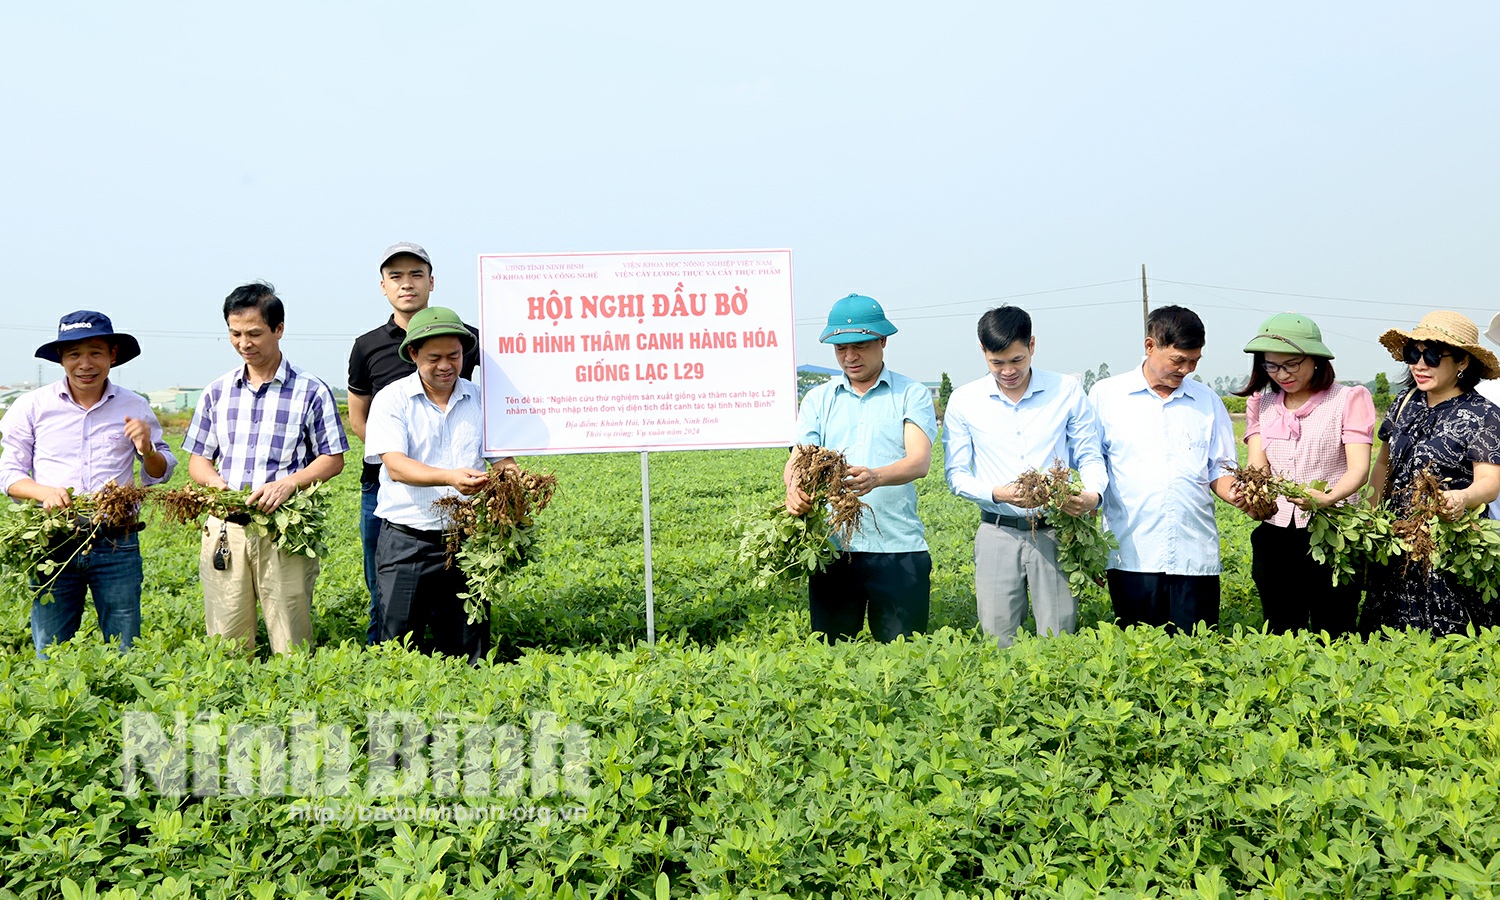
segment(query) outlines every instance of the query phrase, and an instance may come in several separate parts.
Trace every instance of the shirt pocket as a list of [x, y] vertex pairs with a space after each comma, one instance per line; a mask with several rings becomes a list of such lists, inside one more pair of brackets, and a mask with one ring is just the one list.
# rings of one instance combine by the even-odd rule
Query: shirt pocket
[[480, 455], [482, 442], [478, 424], [469, 421], [462, 420], [451, 422], [448, 431], [449, 444], [446, 450], [453, 467], [472, 467]]
[[1171, 477], [1204, 483], [1222, 473], [1208, 474], [1208, 459], [1211, 443], [1209, 431], [1211, 423], [1200, 424], [1189, 421], [1175, 421], [1169, 424], [1168, 433], [1167, 460]]

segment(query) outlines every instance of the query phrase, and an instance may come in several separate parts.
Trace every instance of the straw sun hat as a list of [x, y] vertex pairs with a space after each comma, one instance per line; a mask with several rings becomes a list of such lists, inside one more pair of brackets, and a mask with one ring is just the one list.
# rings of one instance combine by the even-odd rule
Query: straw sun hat
[[1403, 351], [1408, 342], [1434, 342], [1443, 344], [1467, 352], [1484, 370], [1482, 377], [1488, 379], [1500, 378], [1500, 363], [1495, 354], [1479, 345], [1479, 329], [1474, 322], [1461, 314], [1450, 311], [1436, 311], [1424, 315], [1417, 326], [1409, 331], [1392, 328], [1383, 333], [1379, 340], [1391, 353], [1394, 359], [1403, 361]]

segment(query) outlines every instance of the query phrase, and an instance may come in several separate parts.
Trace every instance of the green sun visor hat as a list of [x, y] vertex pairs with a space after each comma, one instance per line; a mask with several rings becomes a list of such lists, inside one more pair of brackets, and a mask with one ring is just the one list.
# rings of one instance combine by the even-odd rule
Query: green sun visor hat
[[458, 314], [449, 308], [430, 306], [415, 313], [408, 323], [407, 336], [398, 349], [398, 354], [402, 359], [411, 360], [408, 349], [412, 344], [434, 337], [449, 335], [458, 337], [466, 353], [472, 351], [477, 343], [473, 334], [463, 322]]
[[1309, 317], [1292, 313], [1282, 313], [1273, 316], [1263, 322], [1256, 337], [1245, 346], [1244, 353], [1269, 352], [1303, 355], [1331, 359], [1335, 356], [1323, 342], [1319, 328]]
[[886, 317], [880, 304], [870, 297], [856, 294], [851, 294], [835, 302], [829, 314], [826, 326], [818, 340], [823, 343], [836, 344], [859, 343], [886, 337], [896, 333], [897, 329]]

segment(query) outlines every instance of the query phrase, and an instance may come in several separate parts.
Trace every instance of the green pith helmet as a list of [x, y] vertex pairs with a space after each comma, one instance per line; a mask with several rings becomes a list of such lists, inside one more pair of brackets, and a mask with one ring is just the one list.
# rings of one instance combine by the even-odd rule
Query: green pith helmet
[[437, 336], [453, 335], [459, 338], [466, 354], [473, 350], [477, 342], [473, 334], [463, 322], [457, 313], [449, 308], [430, 306], [415, 313], [408, 323], [407, 336], [398, 349], [398, 354], [402, 359], [413, 360], [408, 351], [409, 347], [415, 343]]
[[1244, 347], [1244, 352], [1270, 352], [1302, 355], [1332, 359], [1334, 355], [1323, 342], [1319, 327], [1308, 317], [1293, 313], [1282, 313], [1273, 316], [1263, 322], [1256, 337]]

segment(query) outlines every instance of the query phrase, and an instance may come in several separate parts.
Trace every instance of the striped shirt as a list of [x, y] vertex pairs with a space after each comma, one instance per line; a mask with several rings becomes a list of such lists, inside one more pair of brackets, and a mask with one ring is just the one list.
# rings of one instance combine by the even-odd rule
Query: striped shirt
[[[417, 462], [439, 469], [469, 468], [484, 471], [486, 460], [483, 450], [483, 410], [477, 385], [459, 377], [445, 409], [439, 409], [426, 395], [419, 373], [415, 372], [381, 389], [372, 400], [367, 421], [365, 462], [379, 463], [383, 454], [397, 451]], [[423, 531], [440, 531], [446, 526], [441, 516], [433, 510], [432, 504], [441, 498], [461, 495], [452, 486], [412, 486], [392, 480], [388, 467], [381, 466], [377, 518]], [[492, 455], [490, 462], [504, 457]]]
[[283, 355], [275, 378], [253, 389], [246, 380], [244, 365], [213, 381], [202, 393], [183, 441], [183, 450], [211, 461], [231, 489], [254, 489], [304, 469], [319, 455], [342, 455], [349, 447], [331, 390], [323, 381], [291, 365]]

